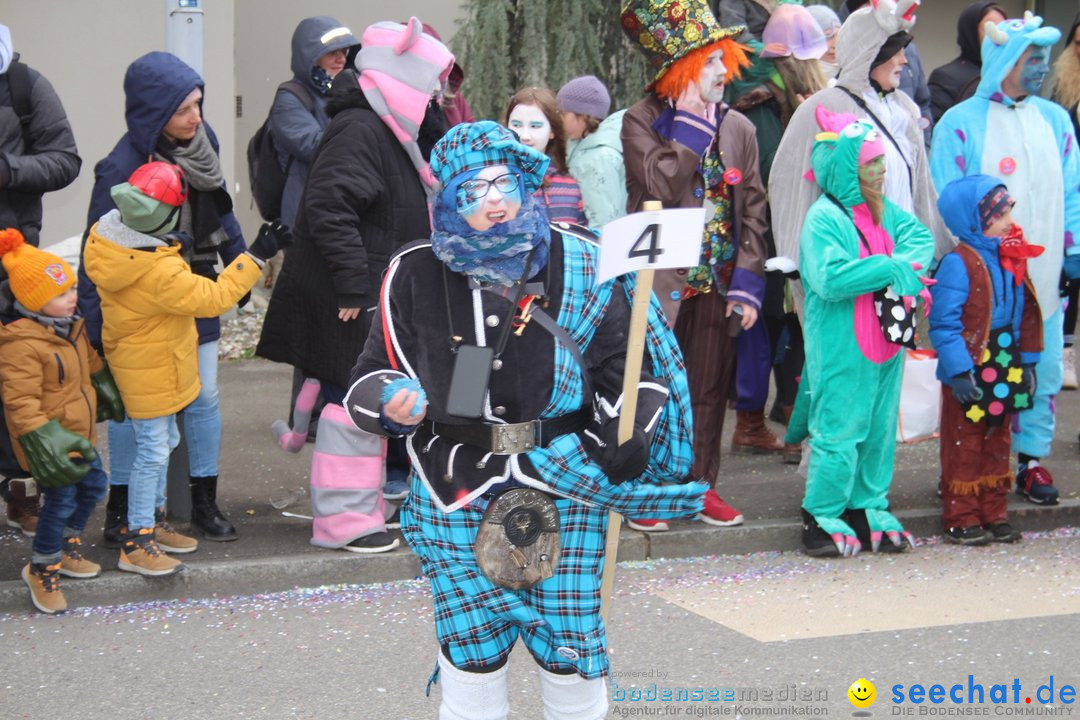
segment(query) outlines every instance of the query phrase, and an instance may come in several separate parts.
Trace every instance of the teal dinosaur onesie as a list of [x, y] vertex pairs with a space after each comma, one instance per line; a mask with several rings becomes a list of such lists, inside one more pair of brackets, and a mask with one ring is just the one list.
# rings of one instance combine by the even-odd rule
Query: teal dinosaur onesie
[[896, 550], [903, 547], [902, 535], [911, 538], [887, 510], [894, 465], [895, 438], [903, 360], [899, 345], [886, 340], [874, 311], [873, 292], [890, 285], [901, 296], [917, 296], [924, 287], [920, 277], [933, 258], [934, 240], [930, 231], [911, 214], [885, 199], [881, 225], [876, 225], [860, 190], [858, 174], [862, 143], [881, 140], [870, 124], [818, 108], [818, 122], [825, 131], [817, 137], [812, 153], [813, 173], [824, 194], [809, 208], [800, 239], [800, 270], [806, 293], [805, 327], [806, 361], [796, 413], [804, 417], [809, 437], [810, 457], [803, 510], [832, 538], [840, 555], [854, 555], [862, 546], [854, 529], [840, 516], [863, 509], [875, 551], [885, 533]]

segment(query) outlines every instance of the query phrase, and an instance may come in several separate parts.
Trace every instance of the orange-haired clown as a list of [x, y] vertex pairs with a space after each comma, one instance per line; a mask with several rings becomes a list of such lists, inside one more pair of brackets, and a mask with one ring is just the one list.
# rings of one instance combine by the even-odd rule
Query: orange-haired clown
[[[686, 358], [695, 428], [693, 477], [714, 484], [720, 460], [717, 439], [720, 435], [736, 353], [735, 335], [756, 325], [765, 287], [763, 264], [766, 256], [765, 196], [758, 169], [758, 149], [751, 121], [722, 103], [725, 84], [749, 65], [745, 48], [735, 41], [743, 27], [721, 28], [704, 0], [627, 0], [620, 16], [624, 32], [645, 54], [656, 72], [644, 98], [627, 111], [621, 132], [628, 189], [628, 212], [640, 211], [647, 200], [660, 201], [665, 208], [706, 207], [706, 217], [698, 266], [657, 272], [654, 288]], [[743, 518], [712, 489], [708, 493], [701, 519], [714, 525], [737, 525]], [[635, 520], [635, 526], [649, 527], [650, 520]]]

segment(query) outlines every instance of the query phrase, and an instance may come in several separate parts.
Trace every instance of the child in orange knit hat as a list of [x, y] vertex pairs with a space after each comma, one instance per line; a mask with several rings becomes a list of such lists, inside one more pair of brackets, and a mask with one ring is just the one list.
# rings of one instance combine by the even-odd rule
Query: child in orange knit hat
[[0, 302], [13, 307], [15, 319], [0, 327], [0, 392], [16, 458], [43, 489], [44, 501], [34, 539], [32, 557], [21, 573], [37, 609], [48, 614], [63, 612], [68, 606], [59, 585], [59, 575], [82, 578], [98, 576], [102, 567], [79, 554], [80, 538], [88, 519], [104, 493], [108, 482], [94, 447], [96, 422], [106, 417], [123, 418], [123, 407], [118, 391], [105, 364], [86, 339], [82, 320], [76, 313], [75, 273], [65, 260], [26, 243], [18, 229], [0, 230], [0, 259], [10, 279], [0, 287]]

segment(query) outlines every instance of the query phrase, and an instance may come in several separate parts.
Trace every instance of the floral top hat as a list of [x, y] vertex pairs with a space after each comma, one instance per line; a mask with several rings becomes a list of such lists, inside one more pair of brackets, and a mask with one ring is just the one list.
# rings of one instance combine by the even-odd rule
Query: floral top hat
[[657, 74], [647, 89], [651, 89], [673, 64], [693, 51], [724, 39], [738, 37], [746, 29], [742, 26], [722, 28], [718, 23], [705, 0], [625, 0], [621, 13], [621, 26], [631, 41], [639, 46], [652, 66], [657, 70]]

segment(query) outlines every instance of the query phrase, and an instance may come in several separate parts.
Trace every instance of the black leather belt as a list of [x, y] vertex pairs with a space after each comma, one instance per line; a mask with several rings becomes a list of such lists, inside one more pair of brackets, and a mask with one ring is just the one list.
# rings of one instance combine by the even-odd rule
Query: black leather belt
[[434, 421], [427, 421], [433, 433], [455, 442], [477, 447], [495, 454], [514, 454], [528, 451], [536, 447], [545, 448], [558, 437], [585, 429], [592, 417], [591, 409], [583, 408], [575, 412], [554, 418], [507, 424], [476, 423], [472, 424], [447, 424]]

